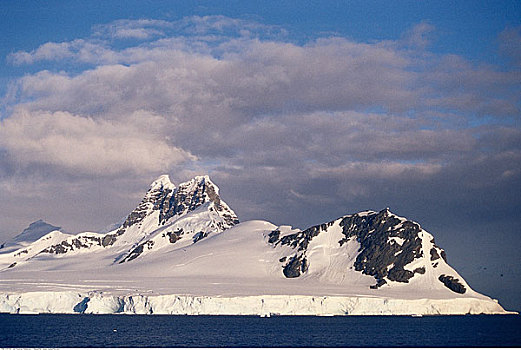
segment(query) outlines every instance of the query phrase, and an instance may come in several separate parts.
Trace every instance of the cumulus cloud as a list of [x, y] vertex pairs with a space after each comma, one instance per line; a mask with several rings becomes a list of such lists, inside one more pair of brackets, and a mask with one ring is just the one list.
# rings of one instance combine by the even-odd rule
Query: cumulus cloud
[[92, 175], [109, 176], [130, 172], [138, 173], [160, 172], [184, 161], [196, 159], [189, 153], [168, 144], [167, 140], [152, 127], [147, 126], [157, 122], [158, 117], [151, 115], [141, 115], [139, 111], [128, 119], [133, 119], [133, 123], [117, 123], [78, 116], [65, 112], [54, 112], [17, 110], [11, 117], [1, 122], [0, 135], [0, 147], [8, 150], [20, 165], [30, 165], [34, 163], [55, 167], [63, 171]]
[[[266, 39], [279, 39], [287, 36], [286, 30], [281, 27], [272, 25], [266, 25], [253, 21], [237, 19], [221, 16], [194, 16], [171, 22], [162, 20], [141, 19], [137, 20], [122, 19], [106, 24], [94, 25], [91, 37], [73, 40], [69, 42], [48, 42], [31, 51], [20, 51], [9, 54], [7, 58], [8, 62], [16, 65], [31, 64], [41, 61], [63, 61], [64, 59], [97, 65], [102, 64], [124, 63], [128, 64], [140, 62], [146, 59], [168, 58], [170, 51], [180, 49], [192, 52], [202, 52], [225, 53], [232, 49], [231, 43], [242, 43], [242, 41], [230, 41], [230, 38], [248, 40], [261, 38]], [[110, 48], [113, 42], [125, 40], [127, 44], [118, 42], [122, 49], [114, 50]]]
[[8, 61], [16, 65], [29, 64], [43, 60], [59, 60], [74, 57], [73, 50], [76, 47], [83, 46], [86, 41], [80, 39], [70, 42], [64, 42], [60, 43], [50, 42], [44, 44], [31, 52], [19, 51], [8, 56]]

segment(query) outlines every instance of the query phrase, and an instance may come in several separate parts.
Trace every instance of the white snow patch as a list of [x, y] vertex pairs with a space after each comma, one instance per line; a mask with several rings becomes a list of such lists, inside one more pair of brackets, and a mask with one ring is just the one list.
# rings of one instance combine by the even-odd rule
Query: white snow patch
[[395, 243], [401, 246], [402, 246], [405, 241], [406, 240], [400, 237], [393, 236], [388, 238], [387, 243]]

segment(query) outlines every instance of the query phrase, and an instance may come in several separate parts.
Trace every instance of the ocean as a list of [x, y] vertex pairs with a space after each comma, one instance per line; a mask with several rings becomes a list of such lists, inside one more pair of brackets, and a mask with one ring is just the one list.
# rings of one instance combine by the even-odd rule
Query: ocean
[[438, 316], [411, 317], [403, 316], [347, 316], [341, 317], [279, 316], [264, 318], [256, 316], [178, 316], [156, 315], [63, 315], [48, 314], [36, 315], [20, 315], [0, 314], [0, 347], [517, 347], [521, 346], [521, 315]]

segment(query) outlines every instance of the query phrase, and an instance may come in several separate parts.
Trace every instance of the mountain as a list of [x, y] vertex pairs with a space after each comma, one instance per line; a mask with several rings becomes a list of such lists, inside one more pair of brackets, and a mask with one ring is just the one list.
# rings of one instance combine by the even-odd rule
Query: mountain
[[[37, 254], [73, 255], [99, 251], [108, 249], [117, 252], [120, 258], [115, 259], [121, 263], [132, 260], [146, 251], [155, 249], [159, 246], [179, 241], [178, 246], [191, 243], [231, 227], [239, 222], [235, 214], [224, 201], [220, 199], [218, 187], [206, 176], [198, 176], [188, 182], [182, 183], [177, 187], [172, 183], [167, 175], [163, 175], [152, 183], [149, 189], [140, 203], [117, 229], [104, 234], [88, 232], [68, 237], [62, 241], [51, 244]], [[28, 255], [21, 254], [15, 262], [19, 262]]]
[[73, 236], [53, 230], [22, 249], [0, 255], [0, 312], [182, 313], [193, 314], [430, 314], [506, 313], [496, 301], [474, 291], [448, 263], [444, 250], [435, 244], [433, 236], [421, 228], [419, 224], [394, 214], [387, 208], [380, 211], [363, 211], [302, 230], [258, 220], [240, 223], [234, 212], [220, 197], [218, 187], [206, 176], [198, 176], [175, 187], [166, 174], [153, 182], [142, 200], [119, 227], [107, 233], [84, 232]]
[[0, 253], [4, 254], [10, 252], [15, 251], [32, 243], [49, 233], [55, 231], [62, 229], [47, 223], [40, 219], [32, 223], [25, 229], [19, 234], [13, 238], [1, 244], [0, 245]]

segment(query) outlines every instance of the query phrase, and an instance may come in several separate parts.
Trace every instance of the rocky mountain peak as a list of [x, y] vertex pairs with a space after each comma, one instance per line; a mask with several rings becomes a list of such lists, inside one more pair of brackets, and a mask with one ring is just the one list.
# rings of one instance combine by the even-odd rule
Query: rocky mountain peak
[[159, 211], [159, 220], [158, 225], [164, 224], [170, 219], [175, 216], [182, 216], [204, 204], [209, 204], [209, 210], [214, 211], [220, 215], [224, 221], [223, 229], [233, 226], [239, 222], [237, 217], [233, 211], [221, 199], [219, 195], [219, 189], [210, 179], [208, 175], [196, 176], [192, 179], [182, 183], [177, 187], [172, 183], [168, 175], [162, 175], [153, 182], [141, 202], [126, 219], [121, 228], [121, 233], [126, 228], [138, 223], [154, 211]]
[[162, 175], [154, 181], [150, 186], [144, 197], [137, 207], [132, 211], [126, 219], [121, 227], [118, 231], [118, 235], [122, 234], [126, 228], [134, 225], [142, 221], [152, 212], [155, 210], [161, 210], [164, 203], [169, 201], [176, 188], [174, 184], [170, 180], [169, 175]]
[[[194, 220], [188, 220], [187, 224], [190, 228], [176, 226], [177, 231], [167, 232], [171, 237], [174, 233], [180, 236], [182, 232], [189, 233], [197, 227], [195, 234], [194, 242], [203, 238], [212, 232], [221, 232], [240, 222], [236, 215], [219, 196], [219, 189], [210, 179], [207, 175], [197, 176], [190, 180], [181, 184], [177, 187], [172, 183], [168, 175], [162, 175], [154, 181], [139, 204], [127, 217], [117, 230], [109, 232], [102, 236], [94, 235], [87, 233], [71, 238], [71, 242], [65, 241], [54, 245], [42, 251], [46, 253], [66, 253], [73, 250], [89, 248], [93, 246], [109, 247], [120, 241], [119, 245], [135, 244], [147, 237], [153, 232], [161, 227], [167, 227], [175, 221], [205, 205], [207, 213]], [[172, 237], [170, 241], [176, 241]], [[139, 248], [144, 246], [138, 245]]]
[[[271, 232], [267, 237], [268, 243], [277, 246], [284, 246], [292, 248], [293, 252], [281, 258], [283, 273], [287, 278], [295, 278], [305, 274], [313, 263], [309, 250], [312, 249], [316, 237], [335, 234], [334, 232], [341, 232], [340, 240], [330, 239], [329, 244], [333, 247], [345, 248], [350, 251], [355, 244], [357, 253], [353, 261], [353, 269], [375, 278], [376, 284], [370, 287], [376, 289], [389, 282], [396, 282], [407, 283], [416, 275], [424, 275], [427, 268], [435, 269], [443, 264], [442, 260], [446, 262], [445, 252], [435, 244], [432, 235], [422, 230], [419, 224], [394, 214], [387, 208], [378, 212], [370, 210], [342, 217], [333, 221], [311, 227], [303, 231], [288, 234], [284, 234], [278, 229]], [[441, 276], [439, 280], [456, 293], [465, 293], [465, 288], [456, 280]]]
[[187, 182], [181, 183], [173, 194], [168, 203], [164, 203], [160, 216], [160, 222], [163, 223], [175, 216], [183, 215], [190, 211], [194, 210], [204, 204], [208, 204], [210, 211], [215, 211], [223, 218], [225, 223], [223, 229], [233, 226], [239, 222], [237, 217], [233, 211], [225, 202], [221, 200], [219, 193], [219, 189], [210, 179], [208, 175], [197, 176]]
[[128, 254], [118, 263], [124, 263], [135, 259], [146, 253], [166, 244], [180, 244], [177, 242], [187, 242], [186, 238], [191, 238], [190, 242], [195, 243], [205, 238], [212, 233], [221, 232], [239, 223], [237, 216], [219, 196], [219, 189], [210, 179], [208, 175], [197, 176], [190, 180], [182, 183], [174, 190], [166, 189], [157, 182], [151, 193], [150, 198], [156, 199], [153, 210], [159, 210], [159, 220], [158, 225], [165, 228], [153, 237], [141, 242], [130, 250]]

